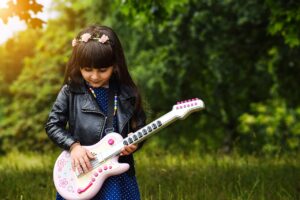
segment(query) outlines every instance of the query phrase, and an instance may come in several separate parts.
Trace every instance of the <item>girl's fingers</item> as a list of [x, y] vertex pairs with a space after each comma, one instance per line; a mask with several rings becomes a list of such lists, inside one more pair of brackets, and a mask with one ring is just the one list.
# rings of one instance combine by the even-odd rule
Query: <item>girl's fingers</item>
[[129, 146], [125, 146], [126, 151], [131, 152], [135, 151], [137, 148], [137, 146], [135, 145], [127, 145]]
[[74, 159], [72, 159], [72, 169], [74, 172], [77, 166], [76, 163], [76, 160]]
[[91, 170], [92, 168], [90, 161], [87, 155], [83, 157], [85, 163], [88, 170]]
[[95, 158], [93, 154], [89, 151], [87, 149], [86, 153], [87, 151], [87, 155], [89, 159], [94, 159]]
[[74, 164], [75, 162], [74, 166], [74, 170], [75, 169], [79, 170], [77, 171], [81, 173], [82, 171], [79, 160], [77, 159], [75, 159]]
[[80, 174], [81, 172], [82, 174], [83, 170], [80, 164], [80, 161], [78, 159], [74, 159], [74, 172], [77, 168], [77, 170]]
[[127, 145], [129, 146], [124, 146], [124, 147], [120, 155], [128, 155], [134, 152], [137, 148], [137, 146], [135, 145]]
[[86, 172], [84, 173], [88, 172], [87, 166], [84, 159], [82, 158], [80, 158], [79, 161], [80, 161], [80, 165], [83, 170], [83, 172]]
[[[121, 156], [126, 155], [128, 155], [132, 153], [137, 149], [137, 145], [135, 144], [132, 144], [128, 145], [124, 146], [124, 147], [120, 154]], [[132, 135], [134, 133], [129, 133], [128, 136]]]
[[79, 173], [85, 172], [85, 173], [92, 169], [92, 165], [91, 164], [90, 159], [94, 159], [94, 157], [90, 151], [86, 151], [86, 154], [84, 156], [80, 156], [76, 158], [72, 159], [72, 168], [74, 172], [77, 169]]
[[128, 155], [130, 153], [126, 147], [125, 147], [123, 151], [123, 155]]

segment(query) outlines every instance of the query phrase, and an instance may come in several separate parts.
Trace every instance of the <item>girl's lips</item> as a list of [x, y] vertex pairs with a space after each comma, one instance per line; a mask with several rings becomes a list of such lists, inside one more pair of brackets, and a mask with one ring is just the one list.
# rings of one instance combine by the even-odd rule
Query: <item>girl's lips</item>
[[89, 81], [89, 84], [92, 85], [98, 85], [102, 83], [100, 82], [95, 82]]

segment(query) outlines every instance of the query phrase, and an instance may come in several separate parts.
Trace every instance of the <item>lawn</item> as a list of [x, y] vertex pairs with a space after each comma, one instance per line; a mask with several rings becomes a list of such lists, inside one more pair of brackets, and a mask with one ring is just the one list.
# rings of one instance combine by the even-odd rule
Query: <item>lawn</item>
[[[233, 155], [229, 156], [215, 155], [202, 155], [195, 153], [191, 153], [187, 155], [182, 153], [176, 154], [170, 154], [170, 152], [160, 151], [150, 153], [142, 150], [135, 155], [136, 159], [137, 176], [140, 188], [142, 199], [149, 200], [180, 199], [185, 200], [200, 199], [215, 200], [217, 199], [224, 200], [291, 200], [300, 199], [300, 161], [299, 157], [288, 156], [280, 157], [263, 157], [243, 156]], [[18, 200], [38, 200], [55, 199], [55, 191], [52, 180], [52, 168], [56, 157], [59, 153], [44, 154], [40, 155], [36, 153], [23, 153], [13, 152], [0, 158], [0, 181], [1, 185], [0, 189], [1, 199]]]

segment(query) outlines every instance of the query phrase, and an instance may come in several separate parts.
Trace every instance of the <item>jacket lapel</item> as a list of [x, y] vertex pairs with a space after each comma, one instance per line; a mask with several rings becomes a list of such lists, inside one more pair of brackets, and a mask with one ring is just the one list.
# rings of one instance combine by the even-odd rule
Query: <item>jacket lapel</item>
[[84, 83], [83, 82], [79, 85], [75, 86], [72, 84], [70, 86], [70, 91], [71, 91], [78, 94], [82, 94], [82, 100], [80, 103], [82, 112], [87, 112], [98, 113], [104, 115], [101, 111], [95, 99], [89, 93], [85, 87]]
[[85, 93], [83, 97], [84, 98], [82, 103], [81, 106], [81, 110], [84, 112], [88, 112], [99, 113], [104, 115], [101, 111], [95, 99], [95, 98], [92, 97], [89, 93]]
[[121, 134], [122, 133], [125, 126], [129, 121], [133, 115], [134, 107], [134, 102], [135, 98], [133, 93], [131, 89], [128, 87], [124, 86], [122, 87], [121, 85], [119, 92], [119, 101], [117, 114], [118, 124], [119, 133]]
[[[130, 87], [121, 85], [119, 88], [119, 97], [117, 115], [118, 125], [118, 129], [120, 134], [122, 133], [125, 126], [129, 121], [133, 115], [134, 107], [135, 96], [132, 89]], [[76, 86], [78, 87], [71, 86], [70, 89], [72, 92], [79, 93], [83, 94], [83, 100], [81, 103], [81, 110], [84, 112], [89, 112], [98, 113], [104, 115], [101, 111], [95, 99], [89, 94], [84, 85], [85, 84], [81, 84], [80, 87]]]

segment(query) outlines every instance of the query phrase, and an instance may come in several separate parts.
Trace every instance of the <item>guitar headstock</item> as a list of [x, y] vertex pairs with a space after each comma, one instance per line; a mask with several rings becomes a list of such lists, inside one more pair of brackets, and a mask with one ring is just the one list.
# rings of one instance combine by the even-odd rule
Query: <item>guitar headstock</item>
[[198, 111], [204, 109], [205, 106], [203, 101], [201, 99], [197, 98], [193, 98], [188, 100], [177, 102], [177, 104], [173, 106], [173, 112], [176, 112], [176, 115], [180, 118], [185, 118], [190, 114], [193, 112]]

